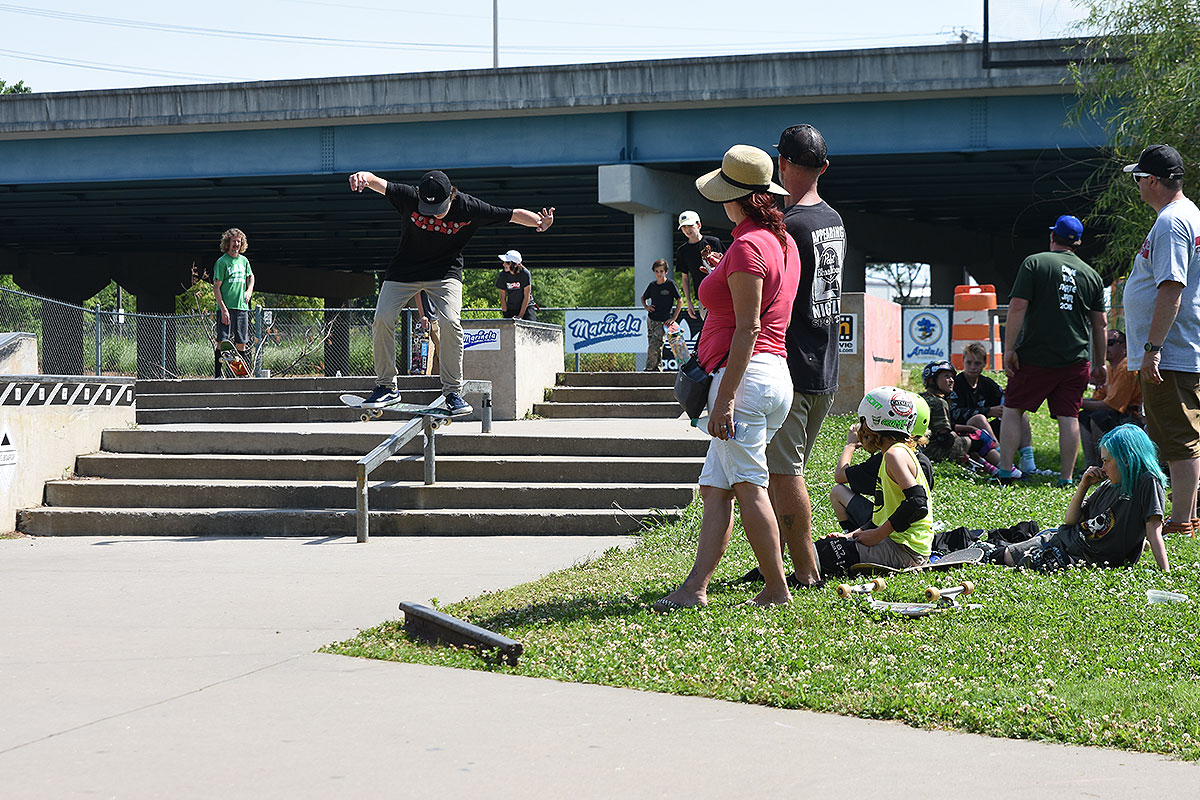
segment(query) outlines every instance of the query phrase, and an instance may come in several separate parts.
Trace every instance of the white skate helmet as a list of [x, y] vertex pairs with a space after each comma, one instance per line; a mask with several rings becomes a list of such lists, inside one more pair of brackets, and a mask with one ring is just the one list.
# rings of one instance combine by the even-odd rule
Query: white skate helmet
[[918, 416], [916, 396], [905, 390], [892, 386], [882, 386], [872, 390], [865, 395], [858, 408], [858, 416], [864, 419], [867, 427], [875, 432], [885, 432], [902, 433], [912, 437]]

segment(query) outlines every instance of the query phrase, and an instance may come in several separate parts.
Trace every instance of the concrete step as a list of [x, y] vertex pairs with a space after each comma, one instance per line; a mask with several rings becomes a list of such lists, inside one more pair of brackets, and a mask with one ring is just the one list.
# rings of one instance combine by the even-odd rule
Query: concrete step
[[[340, 378], [306, 377], [223, 379], [208, 378], [165, 380], [137, 380], [135, 386], [136, 395], [149, 394], [218, 394], [248, 392], [273, 392], [277, 393], [319, 391], [337, 394], [346, 393], [364, 394], [370, 392], [376, 382], [372, 375]], [[396, 383], [402, 394], [406, 388], [413, 389], [438, 390], [441, 381], [435, 376], [399, 376]]]
[[[199, 431], [146, 428], [104, 430], [101, 439], [101, 450], [106, 452], [191, 455], [201, 453], [252, 455], [352, 455], [359, 459], [378, 445], [387, 437], [376, 430], [347, 426], [344, 432], [303, 432], [287, 430], [243, 430], [230, 426]], [[683, 439], [672, 437], [630, 439], [598, 436], [531, 436], [496, 434], [478, 435], [478, 425], [465, 426], [466, 434], [455, 434], [458, 422], [438, 431], [436, 443], [438, 456], [471, 455], [482, 457], [523, 455], [574, 456], [584, 459], [616, 456], [637, 457], [647, 453], [669, 453], [673, 456], [703, 458], [707, 452], [709, 439], [702, 435]], [[422, 451], [419, 437], [402, 449], [401, 454], [416, 454]]]
[[678, 403], [673, 400], [669, 402], [626, 402], [604, 403], [565, 403], [551, 402], [534, 404], [533, 411], [535, 415], [550, 419], [573, 418], [655, 418], [673, 419], [680, 417], [683, 413]]
[[136, 422], [140, 425], [210, 423], [292, 423], [347, 422], [359, 420], [363, 412], [340, 404], [339, 405], [255, 407], [145, 409], [140, 407], [136, 411]]
[[668, 388], [638, 387], [557, 387], [553, 389], [549, 401], [556, 404], [563, 403], [633, 403], [656, 402], [675, 402], [673, 386]]
[[[78, 479], [47, 482], [44, 502], [48, 506], [139, 508], [151, 497], [156, 507], [185, 508], [350, 508], [356, 504], [354, 481], [289, 481], [227, 480], [217, 484], [207, 480], [153, 480]], [[508, 509], [557, 508], [603, 508], [628, 505], [644, 508], [684, 508], [693, 500], [695, 485], [655, 484], [606, 484], [580, 485], [557, 483], [528, 483], [522, 484], [487, 482], [439, 483], [432, 485], [371, 482], [370, 503], [378, 508], [410, 510], [504, 508]]]
[[[103, 507], [41, 508], [18, 511], [18, 530], [32, 536], [199, 536], [250, 537], [289, 536], [355, 536], [355, 514], [353, 508], [311, 509], [214, 508], [198, 509], [157, 508], [117, 509]], [[578, 535], [617, 535], [637, 532], [650, 522], [678, 520], [682, 512], [644, 508], [574, 509], [547, 508], [511, 510], [476, 509], [468, 510], [370, 511], [371, 536]]]
[[[346, 406], [340, 401], [341, 395], [350, 392], [310, 391], [282, 392], [243, 391], [224, 393], [190, 393], [138, 394], [136, 398], [138, 410], [226, 408], [319, 406], [342, 408]], [[410, 390], [400, 393], [406, 402], [425, 404], [432, 402], [440, 396], [440, 388]]]
[[[78, 457], [76, 464], [76, 476], [122, 479], [192, 479], [216, 482], [232, 480], [313, 480], [354, 481], [356, 473], [357, 456], [278, 455], [269, 457], [214, 454], [197, 454], [185, 458], [169, 455], [112, 453], [99, 453]], [[702, 457], [643, 458], [611, 457], [601, 460], [581, 460], [573, 456], [499, 456], [486, 459], [467, 455], [449, 456], [439, 455], [436, 466], [438, 482], [463, 482], [482, 481], [528, 483], [574, 482], [579, 483], [623, 483], [635, 474], [642, 483], [695, 484], [703, 465]], [[370, 473], [373, 481], [421, 481], [424, 477], [422, 456], [410, 455], [390, 459]]]
[[675, 379], [675, 372], [641, 372], [570, 372], [558, 373], [556, 380], [557, 386], [575, 387], [673, 387]]

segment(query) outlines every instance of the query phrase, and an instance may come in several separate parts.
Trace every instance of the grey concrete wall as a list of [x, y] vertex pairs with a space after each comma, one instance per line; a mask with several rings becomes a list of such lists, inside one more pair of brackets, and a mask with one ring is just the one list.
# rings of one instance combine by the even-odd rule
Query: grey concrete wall
[[[500, 350], [468, 350], [464, 352], [464, 377], [470, 380], [491, 380], [493, 396], [493, 419], [498, 420], [520, 419], [532, 410], [533, 404], [544, 400], [545, 390], [555, 384], [557, 373], [563, 370], [563, 331], [561, 326], [521, 320], [464, 320], [464, 327], [498, 331]], [[467, 402], [476, 402], [472, 397]]]
[[[77, 455], [99, 451], [101, 432], [106, 428], [134, 426], [136, 409], [132, 403], [133, 378], [91, 379], [25, 375], [0, 378], [0, 532], [12, 532], [15, 528], [17, 511], [42, 505], [45, 482], [72, 475]], [[52, 405], [49, 398], [38, 398], [38, 387], [50, 393], [57, 387], [80, 385], [89, 390], [85, 401], [83, 391], [68, 390], [70, 402]], [[114, 403], [126, 392], [129, 404], [110, 404], [104, 402], [104, 390], [114, 393]], [[16, 404], [14, 396], [19, 389], [25, 404]], [[95, 387], [101, 388], [100, 400], [93, 402]]]
[[[161, 87], [5, 96], [0, 105], [0, 138], [28, 138], [33, 135], [85, 135], [207, 129], [322, 125], [331, 121], [363, 123], [405, 119], [493, 116], [568, 109], [579, 111], [693, 107], [698, 103], [745, 103], [853, 100], [886, 96], [893, 99], [933, 94], [958, 96], [1013, 93], [1069, 93], [1062, 66], [983, 70], [981, 44], [953, 44], [937, 46], [751, 55], [518, 68]], [[993, 44], [993, 55], [998, 61], [1043, 56], [1054, 43], [1042, 42], [1034, 46], [1021, 43]]]
[[15, 332], [0, 334], [0, 374], [7, 375], [32, 375], [39, 373], [36, 336], [30, 333]]

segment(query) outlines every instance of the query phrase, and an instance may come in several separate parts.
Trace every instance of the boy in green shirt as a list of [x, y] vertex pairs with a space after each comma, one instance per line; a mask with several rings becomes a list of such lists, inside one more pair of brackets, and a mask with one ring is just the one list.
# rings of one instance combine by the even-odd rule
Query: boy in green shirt
[[[250, 263], [242, 254], [248, 249], [248, 239], [240, 229], [232, 228], [224, 232], [221, 239], [220, 248], [223, 254], [216, 262], [213, 272], [214, 293], [217, 307], [218, 322], [216, 335], [217, 341], [232, 340], [240, 353], [245, 356], [249, 335], [249, 303], [253, 293], [254, 278]], [[220, 351], [214, 354], [214, 377], [221, 378]]]

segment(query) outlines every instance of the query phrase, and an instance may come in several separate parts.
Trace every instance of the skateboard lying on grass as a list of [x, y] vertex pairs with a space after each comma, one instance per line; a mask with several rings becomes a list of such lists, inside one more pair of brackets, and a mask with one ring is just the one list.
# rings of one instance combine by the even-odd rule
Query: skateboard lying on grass
[[381, 406], [364, 406], [365, 398], [349, 394], [344, 394], [339, 397], [342, 403], [352, 408], [360, 409], [364, 412], [360, 418], [364, 422], [369, 420], [380, 419], [385, 411], [390, 411], [413, 416], [427, 416], [435, 419], [436, 426], [447, 424], [451, 421], [451, 413], [447, 408], [440, 406], [427, 406], [410, 403], [405, 403], [398, 400]]
[[919, 566], [900, 569], [885, 565], [865, 562], [853, 565], [849, 568], [850, 574], [895, 574], [928, 570], [942, 570], [965, 565], [982, 563], [984, 554], [982, 549], [978, 547], [970, 547], [952, 552], [935, 560]]
[[925, 593], [926, 602], [890, 602], [873, 599], [868, 599], [868, 606], [871, 610], [908, 617], [919, 617], [954, 610], [981, 608], [980, 604], [963, 604], [958, 601], [959, 596], [965, 596], [974, 592], [974, 585], [968, 580], [954, 586], [941, 588], [931, 586], [926, 588]]
[[230, 340], [226, 339], [219, 342], [218, 347], [220, 357], [224, 364], [231, 374], [237, 377], [248, 377], [250, 373], [248, 366], [241, 351], [238, 351], [234, 344]]

